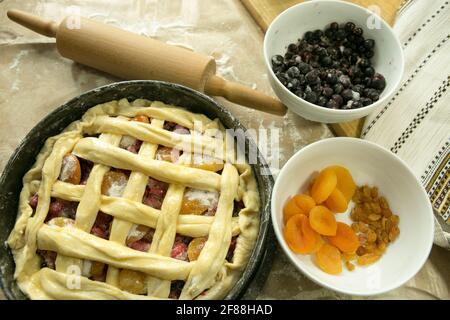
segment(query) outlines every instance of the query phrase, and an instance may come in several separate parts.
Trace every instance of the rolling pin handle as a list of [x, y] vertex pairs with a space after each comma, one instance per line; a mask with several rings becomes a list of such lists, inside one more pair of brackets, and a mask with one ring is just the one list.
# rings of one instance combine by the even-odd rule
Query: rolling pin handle
[[44, 19], [39, 17], [20, 10], [13, 9], [7, 11], [7, 15], [9, 19], [25, 27], [45, 36], [50, 37], [55, 37], [58, 29], [58, 25], [55, 21]]
[[277, 99], [235, 82], [228, 81], [218, 76], [212, 75], [214, 76], [209, 77], [205, 85], [204, 91], [209, 95], [218, 96], [222, 96], [232, 102], [258, 110], [282, 116], [286, 114], [287, 108]]

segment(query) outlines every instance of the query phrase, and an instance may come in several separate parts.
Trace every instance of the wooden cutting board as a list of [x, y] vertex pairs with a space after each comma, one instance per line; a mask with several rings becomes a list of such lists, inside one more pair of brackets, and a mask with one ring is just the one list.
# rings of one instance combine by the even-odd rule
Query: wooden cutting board
[[[290, 7], [304, 1], [302, 0], [240, 0], [259, 26], [265, 32], [273, 19], [283, 11]], [[392, 0], [388, 1], [384, 0], [351, 0], [351, 2], [367, 7], [371, 5], [375, 5], [379, 7], [381, 12], [381, 16], [391, 25], [393, 25], [398, 10], [405, 1], [403, 0]], [[359, 137], [365, 119], [360, 119], [351, 122], [334, 124], [329, 124], [335, 135], [342, 136]]]

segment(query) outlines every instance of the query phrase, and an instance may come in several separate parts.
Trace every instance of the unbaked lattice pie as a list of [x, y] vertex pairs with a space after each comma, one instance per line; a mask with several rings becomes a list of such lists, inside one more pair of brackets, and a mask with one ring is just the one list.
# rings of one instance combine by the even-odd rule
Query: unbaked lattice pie
[[[256, 182], [249, 164], [235, 162], [236, 155], [224, 146], [225, 130], [219, 121], [172, 106], [140, 99], [130, 102], [123, 99], [95, 106], [87, 111], [81, 120], [73, 123], [59, 135], [48, 139], [38, 156], [35, 164], [24, 176], [16, 224], [8, 239], [16, 264], [15, 277], [21, 289], [32, 299], [153, 299], [157, 298], [192, 299], [219, 299], [226, 295], [240, 277], [253, 248], [259, 228], [259, 198]], [[229, 150], [221, 153], [216, 150]]]

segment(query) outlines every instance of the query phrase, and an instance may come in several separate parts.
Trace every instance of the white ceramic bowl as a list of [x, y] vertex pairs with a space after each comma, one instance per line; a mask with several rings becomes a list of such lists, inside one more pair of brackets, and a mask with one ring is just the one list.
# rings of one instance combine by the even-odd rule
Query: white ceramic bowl
[[[304, 118], [315, 121], [328, 123], [345, 122], [364, 117], [386, 102], [392, 96], [399, 85], [404, 71], [404, 58], [400, 42], [388, 24], [380, 18], [373, 16], [372, 12], [367, 9], [345, 1], [336, 1], [316, 0], [302, 3], [294, 6], [281, 13], [270, 25], [265, 35], [264, 42], [264, 56], [270, 83], [278, 98], [291, 110]], [[340, 23], [351, 21], [363, 29], [365, 38], [374, 39], [376, 43], [374, 56], [372, 60], [375, 70], [386, 78], [386, 86], [378, 101], [368, 106], [352, 110], [336, 110], [318, 106], [303, 100], [291, 92], [278, 80], [272, 69], [271, 58], [277, 54], [284, 55], [287, 47], [290, 43], [296, 43], [298, 39], [303, 37], [305, 32], [317, 29], [323, 30], [333, 21]], [[371, 27], [375, 18], [379, 23], [380, 29], [369, 29], [368, 22]]]
[[[275, 233], [282, 248], [297, 268], [316, 283], [333, 290], [352, 295], [376, 295], [397, 288], [413, 277], [421, 268], [429, 255], [433, 243], [434, 227], [434, 220], [431, 206], [426, 192], [412, 172], [402, 160], [389, 151], [373, 143], [364, 140], [352, 138], [331, 138], [314, 143], [298, 151], [282, 168], [275, 183], [272, 195], [271, 214]], [[392, 211], [400, 217], [400, 235], [387, 249], [381, 259], [372, 265], [364, 267], [357, 266], [351, 273], [343, 266], [343, 272], [339, 275], [329, 275], [317, 267], [311, 255], [295, 254], [290, 250], [283, 237], [283, 227], [282, 209], [288, 198], [300, 192], [305, 192], [311, 180], [311, 176], [327, 166], [336, 164], [344, 166], [349, 169], [357, 185], [367, 184], [378, 187], [381, 194], [386, 197]], [[337, 220], [350, 223], [349, 213], [354, 204], [352, 204], [347, 212], [336, 215]]]

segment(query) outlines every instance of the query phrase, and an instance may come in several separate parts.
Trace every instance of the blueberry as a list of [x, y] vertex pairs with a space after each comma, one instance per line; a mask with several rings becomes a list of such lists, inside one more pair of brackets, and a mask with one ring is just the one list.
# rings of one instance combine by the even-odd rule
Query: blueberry
[[346, 47], [345, 49], [344, 47], [343, 54], [345, 57], [348, 57], [352, 55], [352, 49], [348, 47]]
[[312, 53], [308, 51], [304, 51], [301, 53], [301, 57], [303, 61], [307, 63], [308, 62], [311, 60], [312, 54]]
[[334, 85], [333, 89], [336, 94], [340, 94], [343, 90], [344, 88], [342, 84], [340, 83], [336, 83], [338, 84]]
[[352, 83], [355, 85], [357, 85], [361, 84], [362, 80], [360, 77], [356, 77], [352, 79]]
[[319, 71], [319, 78], [322, 80], [326, 80], [326, 79], [328, 72], [324, 69], [323, 69]]
[[332, 62], [332, 63], [331, 67], [335, 69], [338, 69], [341, 65], [339, 61], [335, 60]]
[[359, 66], [362, 68], [366, 68], [370, 66], [371, 66], [370, 60], [365, 58], [361, 58], [359, 62]]
[[319, 29], [315, 30], [313, 33], [313, 37], [317, 39], [320, 39], [323, 35], [323, 31]]
[[352, 78], [359, 77], [362, 75], [361, 69], [357, 66], [351, 66], [348, 71], [349, 78], [350, 77]]
[[294, 79], [289, 80], [286, 86], [289, 90], [294, 91], [299, 87], [300, 83], [298, 79], [294, 78]]
[[326, 49], [323, 47], [319, 46], [313, 50], [313, 53], [316, 55], [320, 57], [324, 57], [327, 53]]
[[369, 97], [373, 102], [374, 100], [374, 102], [379, 100], [379, 92], [377, 90], [373, 89], [370, 89], [367, 95], [368, 99]]
[[327, 39], [332, 39], [334, 35], [334, 31], [332, 29], [328, 28], [329, 29], [326, 29], [324, 33], [325, 37], [329, 38]]
[[360, 94], [362, 94], [364, 89], [364, 86], [359, 84], [357, 85], [352, 86], [352, 91], [354, 91]]
[[344, 30], [340, 29], [336, 32], [336, 40], [339, 41], [343, 41], [345, 39], [346, 35]]
[[306, 92], [304, 98], [307, 101], [311, 103], [316, 103], [317, 101], [317, 94], [313, 91], [309, 92]]
[[309, 64], [302, 62], [300, 63], [299, 63], [298, 67], [300, 71], [300, 73], [305, 74], [311, 71], [311, 66]]
[[375, 45], [375, 41], [372, 39], [368, 39], [364, 40], [364, 47], [367, 49], [373, 49]]
[[328, 101], [329, 100], [325, 97], [323, 96], [320, 96], [317, 101], [317, 103], [318, 105], [323, 107], [326, 106], [326, 105]]
[[306, 83], [305, 76], [306, 75], [300, 74], [297, 79], [299, 80], [300, 85], [302, 85]]
[[329, 27], [331, 30], [336, 31], [339, 29], [339, 24], [336, 22], [332, 22]]
[[375, 73], [375, 72], [374, 68], [370, 66], [370, 67], [365, 68], [364, 70], [364, 74], [368, 77], [373, 77]]
[[277, 73], [276, 75], [280, 82], [285, 86], [286, 86], [288, 81], [285, 74], [280, 72], [281, 73]]
[[343, 90], [341, 94], [342, 98], [346, 101], [351, 100], [353, 97], [353, 93], [351, 89], [346, 89], [344, 90]]
[[326, 56], [322, 58], [321, 61], [321, 65], [325, 67], [327, 67], [331, 66], [332, 62], [332, 59], [328, 56]]
[[335, 100], [331, 99], [326, 103], [326, 107], [330, 109], [338, 109], [339, 107], [338, 103]]
[[337, 94], [334, 94], [331, 98], [337, 105], [339, 108], [343, 103], [344, 101], [341, 95]]
[[327, 76], [325, 80], [328, 84], [333, 85], [337, 83], [338, 81], [338, 79], [336, 75], [332, 73], [327, 73]]
[[378, 73], [376, 73], [373, 78], [372, 81], [372, 87], [381, 91], [386, 87], [386, 82], [384, 76]]
[[294, 66], [291, 67], [287, 70], [286, 75], [290, 78], [296, 78], [300, 75], [300, 71], [298, 67]]
[[338, 56], [338, 50], [336, 48], [332, 47], [329, 47], [326, 49], [329, 56], [333, 58], [337, 58]]
[[315, 84], [319, 82], [320, 81], [317, 70], [313, 70], [307, 73], [305, 79], [306, 77], [306, 82], [309, 84]]
[[351, 33], [355, 28], [356, 27], [354, 23], [352, 22], [347, 22], [344, 27], [345, 31], [348, 31], [346, 32]]
[[355, 36], [359, 36], [359, 37], [363, 35], [363, 31], [362, 28], [358, 27], [356, 28], [354, 28], [353, 33]]
[[357, 63], [359, 58], [357, 54], [356, 55], [355, 53], [351, 55], [350, 58], [350, 62], [351, 64], [355, 64]]
[[285, 60], [290, 60], [294, 55], [294, 53], [292, 52], [286, 52], [284, 55]]
[[360, 103], [361, 102], [363, 106], [367, 106], [371, 104], [372, 104], [372, 100], [369, 98], [364, 97], [360, 99]]
[[350, 78], [346, 75], [343, 75], [338, 78], [340, 79], [338, 79], [341, 84], [346, 88], [348, 88], [351, 84]]
[[370, 77], [364, 77], [362, 81], [362, 85], [363, 83], [366, 87], [370, 87], [372, 83], [372, 78]]
[[327, 97], [331, 97], [332, 96], [334, 92], [332, 88], [328, 87], [324, 87], [322, 90], [322, 92], [323, 96]]
[[304, 38], [307, 42], [311, 44], [313, 40], [314, 36], [313, 38], [313, 32], [309, 31], [305, 33]]
[[303, 89], [299, 88], [296, 90], [295, 90], [294, 94], [301, 98], [303, 98], [304, 94], [304, 93]]
[[272, 61], [272, 65], [275, 66], [281, 66], [283, 63], [284, 62], [284, 58], [280, 55], [274, 55], [271, 60]]
[[361, 102], [359, 101], [353, 101], [352, 105], [351, 106], [352, 109], [357, 109], [362, 107], [363, 106]]
[[298, 48], [296, 44], [292, 43], [288, 45], [287, 50], [288, 52], [295, 53], [298, 51]]
[[373, 50], [367, 50], [364, 55], [365, 55], [366, 58], [371, 59], [374, 55], [375, 54]]

